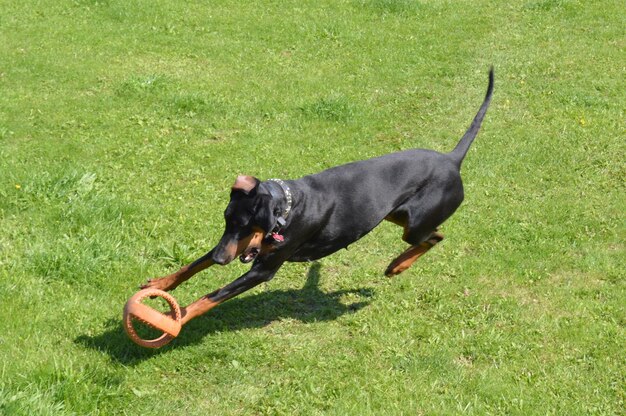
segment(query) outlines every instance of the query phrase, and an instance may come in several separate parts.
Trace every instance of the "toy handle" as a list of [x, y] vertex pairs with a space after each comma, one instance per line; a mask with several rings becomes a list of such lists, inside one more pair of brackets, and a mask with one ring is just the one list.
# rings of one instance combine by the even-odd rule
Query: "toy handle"
[[[158, 348], [163, 346], [170, 342], [180, 333], [182, 323], [181, 310], [176, 300], [171, 295], [164, 291], [152, 288], [147, 288], [136, 293], [129, 299], [124, 308], [123, 316], [124, 328], [127, 334], [132, 341], [141, 346], [149, 348]], [[132, 323], [133, 317], [154, 328], [165, 332], [156, 339], [146, 340], [139, 337], [134, 328]], [[169, 304], [171, 312], [171, 316], [166, 315], [140, 302], [146, 298], [155, 296], [163, 298]]]

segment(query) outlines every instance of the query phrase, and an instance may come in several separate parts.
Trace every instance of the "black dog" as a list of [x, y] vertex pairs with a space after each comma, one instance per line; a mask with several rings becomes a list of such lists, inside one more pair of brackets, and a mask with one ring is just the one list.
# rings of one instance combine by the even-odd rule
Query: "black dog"
[[460, 171], [461, 164], [480, 127], [491, 100], [493, 88], [493, 70], [491, 68], [486, 96], [470, 127], [452, 152], [444, 154], [430, 150], [414, 149], [335, 167], [297, 180], [272, 179], [262, 182], [252, 176], [239, 176], [232, 188], [230, 201], [224, 213], [226, 224], [224, 233], [218, 245], [200, 259], [163, 278], [148, 281], [142, 288], [173, 289], [196, 273], [214, 264], [226, 265], [238, 256], [242, 262], [255, 261], [249, 271], [228, 285], [209, 294], [183, 309], [183, 323], [207, 311], [220, 303], [271, 279], [285, 261], [307, 261], [322, 258], [348, 246], [368, 233], [382, 221], [387, 220], [404, 227], [403, 240], [411, 245], [407, 250], [391, 262], [386, 271], [386, 275], [396, 275], [407, 269], [417, 259], [444, 237], [436, 230], [460, 205], [464, 197]]

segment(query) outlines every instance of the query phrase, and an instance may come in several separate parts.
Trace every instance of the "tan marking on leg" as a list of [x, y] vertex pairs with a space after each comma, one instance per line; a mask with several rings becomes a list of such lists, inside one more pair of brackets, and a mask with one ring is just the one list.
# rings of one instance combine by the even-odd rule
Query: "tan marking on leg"
[[198, 263], [192, 269], [193, 262], [184, 266], [176, 272], [166, 276], [156, 279], [151, 279], [140, 287], [143, 289], [150, 288], [154, 288], [166, 291], [172, 290], [182, 283], [190, 278], [197, 273], [213, 265], [215, 263], [209, 258], [205, 258], [202, 262]]
[[419, 258], [444, 238], [442, 234], [437, 232], [433, 232], [428, 240], [418, 245], [412, 246], [407, 249], [399, 256], [392, 261], [385, 271], [385, 276], [392, 276], [400, 274], [407, 269]]
[[412, 246], [405, 251], [399, 256], [390, 263], [385, 272], [385, 276], [392, 276], [397, 275], [401, 273], [407, 269], [422, 255], [431, 247], [424, 246], [424, 242], [418, 246]]
[[208, 295], [201, 298], [189, 305], [181, 309], [181, 313], [182, 317], [181, 324], [183, 325], [192, 319], [201, 315], [207, 312], [220, 304], [222, 302], [211, 300]]

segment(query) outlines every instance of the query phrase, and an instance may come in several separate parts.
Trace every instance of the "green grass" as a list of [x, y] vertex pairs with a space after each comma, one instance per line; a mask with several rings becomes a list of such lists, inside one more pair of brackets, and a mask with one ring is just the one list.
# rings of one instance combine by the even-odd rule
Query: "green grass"
[[[626, 407], [625, 161], [624, 5], [617, 1], [523, 0], [518, 2], [373, 0], [266, 2], [202, 2], [90, 0], [28, 2], [4, 0], [0, 22], [0, 415], [277, 414], [281, 415], [550, 414], [623, 414]], [[386, 223], [347, 250], [313, 264], [287, 264], [272, 281], [191, 322], [173, 343], [156, 352], [142, 349], [129, 342], [121, 327], [122, 306], [143, 280], [170, 272], [205, 253], [219, 239], [229, 187], [238, 173], [293, 179], [338, 164], [414, 147], [450, 151], [468, 126], [483, 97], [490, 64], [496, 68], [495, 96], [482, 130], [463, 166], [467, 200], [443, 228], [446, 240], [402, 275], [388, 280], [382, 273], [388, 262], [404, 248], [398, 227]], [[172, 293], [184, 305], [241, 275], [247, 267], [235, 263], [225, 268], [211, 268]]]

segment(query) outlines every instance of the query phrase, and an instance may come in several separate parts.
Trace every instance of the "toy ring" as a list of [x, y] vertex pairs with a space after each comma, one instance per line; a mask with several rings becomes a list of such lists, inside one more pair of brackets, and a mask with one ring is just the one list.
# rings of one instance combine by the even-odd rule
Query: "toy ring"
[[[124, 308], [123, 318], [124, 324], [124, 329], [132, 341], [141, 346], [149, 348], [158, 348], [163, 346], [172, 341], [179, 333], [181, 329], [181, 310], [176, 300], [168, 293], [158, 289], [148, 288], [139, 291], [129, 299]], [[140, 338], [132, 324], [133, 317], [138, 320], [158, 330], [164, 331], [162, 335], [155, 339], [147, 340]], [[155, 296], [163, 298], [169, 304], [171, 312], [171, 316], [166, 315], [140, 302], [146, 298]]]

